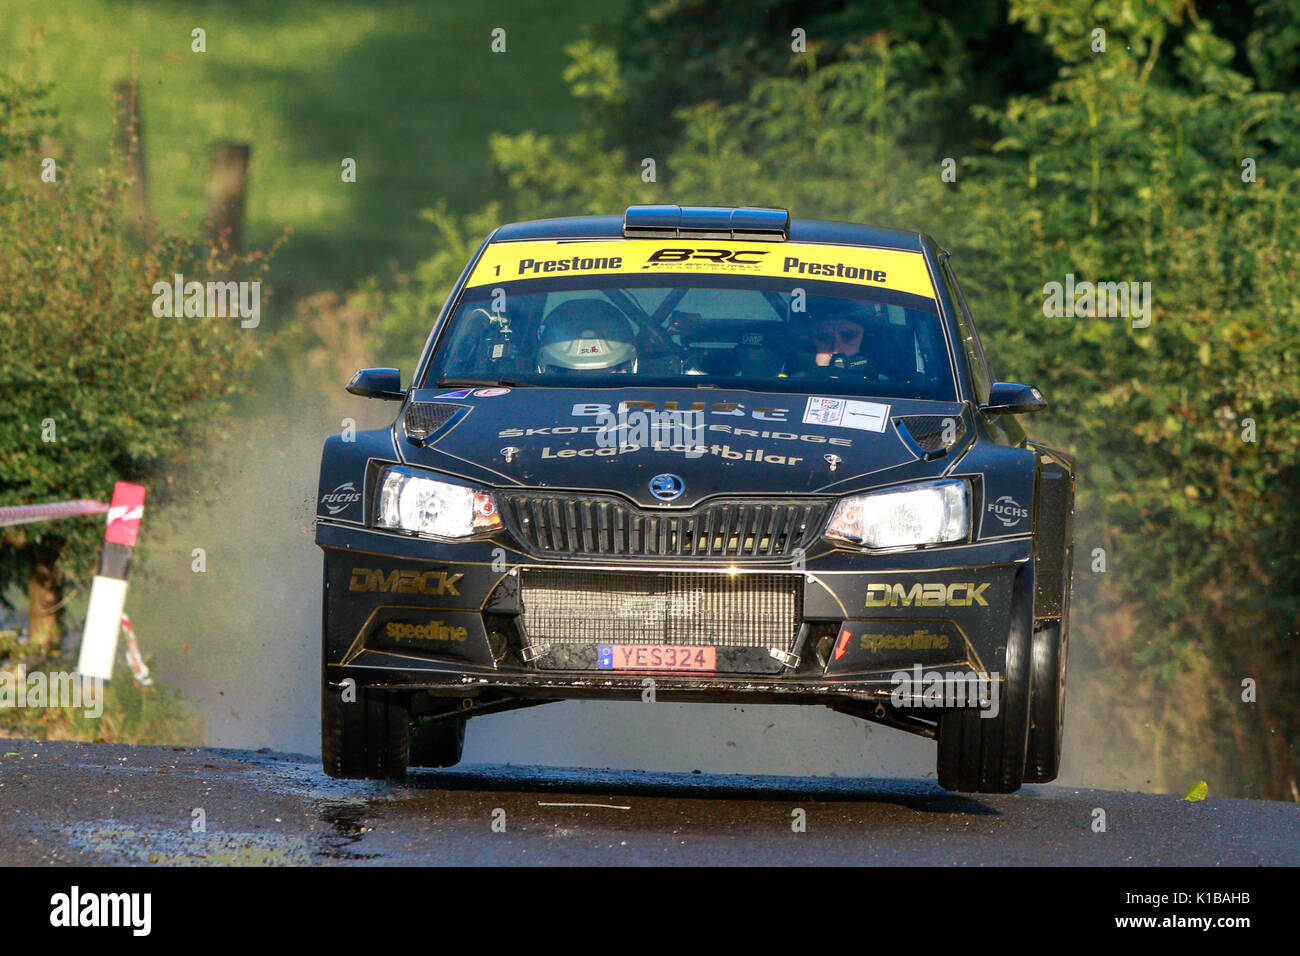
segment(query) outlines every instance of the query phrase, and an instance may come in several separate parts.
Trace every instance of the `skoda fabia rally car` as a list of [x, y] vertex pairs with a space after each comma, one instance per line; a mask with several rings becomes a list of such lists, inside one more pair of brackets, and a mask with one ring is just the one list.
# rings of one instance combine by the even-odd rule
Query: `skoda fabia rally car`
[[400, 777], [408, 766], [450, 766], [460, 759], [468, 718], [565, 698], [816, 704], [937, 740], [938, 782], [957, 791], [1005, 792], [1056, 777], [1061, 750], [1071, 558], [1074, 466], [1068, 456], [1027, 438], [1018, 416], [1046, 406], [1034, 387], [995, 381], [946, 253], [925, 235], [790, 218], [783, 209], [631, 206], [624, 214], [503, 225], [484, 241], [454, 287], [406, 389], [396, 369], [364, 369], [347, 386], [353, 394], [400, 403], [391, 427], [327, 438], [321, 464], [315, 540], [324, 551], [322, 750], [326, 772], [338, 777]]

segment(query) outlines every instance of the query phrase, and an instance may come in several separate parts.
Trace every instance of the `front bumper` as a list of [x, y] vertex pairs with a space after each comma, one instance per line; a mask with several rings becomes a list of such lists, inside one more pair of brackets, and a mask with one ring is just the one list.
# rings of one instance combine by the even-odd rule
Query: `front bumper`
[[[447, 544], [321, 520], [316, 537], [324, 552], [323, 660], [327, 679], [460, 699], [466, 709], [508, 699], [642, 699], [652, 677], [655, 699], [728, 702], [869, 703], [890, 699], [900, 669], [999, 677], [1003, 667], [1013, 587], [1033, 555], [1029, 536], [959, 546], [873, 555], [828, 546], [799, 566], [784, 564], [687, 560], [630, 565], [535, 558], [490, 539]], [[603, 575], [664, 577], [689, 576], [707, 593], [710, 583], [766, 581], [794, 596], [788, 636], [773, 642], [761, 636], [729, 651], [723, 638], [716, 672], [696, 673], [600, 669], [594, 639], [558, 644], [534, 639], [525, 610], [531, 583], [547, 572], [599, 596]]]

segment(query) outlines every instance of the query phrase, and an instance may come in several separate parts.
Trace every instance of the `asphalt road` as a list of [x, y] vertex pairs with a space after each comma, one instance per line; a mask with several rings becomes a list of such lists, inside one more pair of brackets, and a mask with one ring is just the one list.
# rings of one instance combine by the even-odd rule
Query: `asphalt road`
[[[508, 766], [469, 766], [448, 771], [414, 771], [406, 784], [330, 781], [313, 758], [267, 752], [112, 745], [0, 739], [0, 864], [213, 865], [568, 864], [1293, 865], [1300, 861], [1300, 805], [1227, 799], [1188, 803], [1170, 796], [1034, 786], [1010, 796], [965, 796], [946, 793], [931, 781], [653, 773]], [[1094, 831], [1098, 808], [1105, 812], [1105, 832]]]

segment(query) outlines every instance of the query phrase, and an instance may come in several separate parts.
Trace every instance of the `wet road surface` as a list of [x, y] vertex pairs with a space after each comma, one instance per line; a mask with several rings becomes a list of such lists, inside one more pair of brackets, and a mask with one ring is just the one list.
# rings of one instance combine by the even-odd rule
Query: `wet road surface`
[[[1216, 798], [1192, 804], [1170, 796], [1033, 785], [1010, 797], [947, 794], [932, 781], [658, 773], [483, 765], [413, 773], [405, 784], [337, 781], [325, 777], [314, 758], [259, 751], [124, 746], [51, 741], [0, 740], [0, 865], [67, 864], [114, 865], [619, 865], [925, 864], [930, 865], [1294, 865], [1300, 861], [1300, 805]], [[1105, 831], [1097, 832], [1098, 810], [1104, 812]]]

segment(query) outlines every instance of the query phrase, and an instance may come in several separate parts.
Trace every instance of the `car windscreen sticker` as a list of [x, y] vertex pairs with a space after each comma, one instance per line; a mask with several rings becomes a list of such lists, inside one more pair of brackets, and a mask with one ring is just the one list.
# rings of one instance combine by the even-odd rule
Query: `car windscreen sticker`
[[631, 240], [545, 240], [490, 243], [475, 267], [467, 286], [474, 287], [509, 281], [565, 275], [642, 275], [658, 273], [754, 276], [825, 281], [892, 290], [933, 299], [935, 294], [923, 254], [904, 250], [797, 243], [749, 243], [726, 240]]
[[890, 405], [875, 402], [813, 396], [808, 398], [803, 420], [807, 424], [831, 425], [869, 431], [884, 432], [889, 415]]

